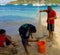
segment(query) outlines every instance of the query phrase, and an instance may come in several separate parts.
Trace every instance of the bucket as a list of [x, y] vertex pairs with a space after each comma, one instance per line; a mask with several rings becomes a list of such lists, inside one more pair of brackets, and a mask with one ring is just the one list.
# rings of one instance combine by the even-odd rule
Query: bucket
[[43, 41], [39, 41], [37, 42], [38, 48], [38, 52], [44, 54], [45, 52], [45, 42]]

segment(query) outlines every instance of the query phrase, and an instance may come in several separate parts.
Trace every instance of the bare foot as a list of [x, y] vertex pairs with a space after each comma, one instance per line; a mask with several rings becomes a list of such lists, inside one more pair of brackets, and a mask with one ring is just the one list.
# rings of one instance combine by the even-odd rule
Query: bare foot
[[51, 41], [48, 37], [46, 40], [47, 42], [51, 42]]
[[12, 43], [12, 44], [14, 47], [19, 45], [15, 42]]

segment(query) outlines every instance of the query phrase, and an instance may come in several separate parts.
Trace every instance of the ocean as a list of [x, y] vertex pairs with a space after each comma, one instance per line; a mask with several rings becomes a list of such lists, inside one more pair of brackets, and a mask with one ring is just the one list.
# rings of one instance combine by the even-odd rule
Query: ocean
[[[21, 25], [25, 23], [29, 23], [35, 25], [36, 27], [37, 28], [39, 17], [38, 18], [39, 10], [43, 10], [47, 9], [47, 6], [38, 6], [26, 5], [28, 6], [22, 5], [14, 5], [8, 4], [6, 5], [0, 5], [0, 29], [5, 29], [7, 33], [7, 34], [12, 35], [18, 34], [18, 29]], [[52, 8], [57, 12], [58, 18], [59, 16], [60, 6], [54, 5], [56, 6], [52, 6]], [[42, 13], [43, 16], [46, 17], [45, 13]]]

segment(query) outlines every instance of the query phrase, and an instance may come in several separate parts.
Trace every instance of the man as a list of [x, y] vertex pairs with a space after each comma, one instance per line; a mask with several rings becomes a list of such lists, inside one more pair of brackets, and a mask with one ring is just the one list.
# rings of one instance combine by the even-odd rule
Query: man
[[48, 39], [51, 40], [53, 39], [53, 35], [54, 29], [55, 20], [57, 17], [56, 16], [56, 12], [52, 9], [51, 5], [50, 7], [49, 5], [47, 10], [42, 10], [39, 12], [47, 12], [47, 28], [49, 32], [49, 36]]
[[37, 32], [36, 31], [36, 29], [34, 25], [30, 24], [25, 24], [21, 25], [21, 27], [19, 29], [19, 33], [21, 37], [22, 41], [22, 43], [24, 47], [26, 54], [30, 54], [29, 53], [27, 49], [27, 46], [29, 46], [28, 42], [36, 42], [38, 40], [33, 40], [29, 39], [30, 35], [33, 39], [32, 34], [33, 33]]
[[10, 36], [6, 35], [6, 30], [2, 29], [0, 29], [0, 47], [5, 47], [11, 44], [14, 46], [17, 46], [15, 42], [13, 41], [12, 40]]

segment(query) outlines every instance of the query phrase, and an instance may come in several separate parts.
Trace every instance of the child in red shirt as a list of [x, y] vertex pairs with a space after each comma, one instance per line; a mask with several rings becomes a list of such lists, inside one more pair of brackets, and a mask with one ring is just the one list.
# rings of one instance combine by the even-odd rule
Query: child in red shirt
[[9, 45], [12, 44], [13, 46], [17, 46], [16, 43], [17, 42], [12, 41], [10, 36], [6, 35], [6, 31], [4, 29], [0, 29], [0, 47], [4, 47]]

